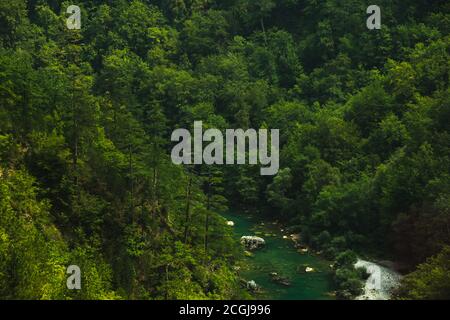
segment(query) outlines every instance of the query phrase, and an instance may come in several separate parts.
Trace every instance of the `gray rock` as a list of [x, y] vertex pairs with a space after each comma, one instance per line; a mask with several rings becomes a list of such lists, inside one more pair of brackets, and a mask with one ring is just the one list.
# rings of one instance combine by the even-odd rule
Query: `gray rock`
[[258, 286], [254, 280], [251, 280], [247, 282], [247, 289], [254, 291], [258, 290]]
[[243, 244], [247, 250], [254, 250], [259, 248], [265, 245], [265, 241], [263, 238], [255, 236], [242, 236], [240, 240], [241, 244]]

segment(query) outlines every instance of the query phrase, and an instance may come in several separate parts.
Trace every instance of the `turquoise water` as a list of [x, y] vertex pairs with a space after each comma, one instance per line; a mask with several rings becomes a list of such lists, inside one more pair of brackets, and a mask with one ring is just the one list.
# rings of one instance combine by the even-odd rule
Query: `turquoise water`
[[[288, 239], [283, 239], [283, 235], [288, 235], [281, 232], [281, 227], [273, 223], [258, 223], [254, 217], [230, 213], [226, 213], [223, 217], [234, 222], [234, 234], [239, 240], [241, 236], [248, 235], [256, 235], [264, 238], [267, 245], [263, 248], [252, 252], [253, 256], [245, 258], [245, 264], [240, 271], [241, 277], [248, 281], [253, 280], [262, 288], [261, 292], [256, 294], [256, 298], [261, 299], [290, 300], [300, 300], [333, 299], [330, 293], [332, 290], [331, 271], [329, 265], [330, 263], [310, 253], [302, 254], [297, 251], [292, 240]], [[272, 281], [270, 273], [275, 272], [280, 276], [287, 278], [292, 286], [286, 286]], [[304, 272], [306, 266], [314, 268], [316, 272], [308, 273]]]

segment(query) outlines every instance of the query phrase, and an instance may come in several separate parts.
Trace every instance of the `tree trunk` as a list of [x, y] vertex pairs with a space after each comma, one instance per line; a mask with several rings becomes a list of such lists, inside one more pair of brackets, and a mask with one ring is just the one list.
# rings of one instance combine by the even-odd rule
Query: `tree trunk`
[[267, 48], [267, 38], [265, 29], [263, 17], [261, 17], [260, 20], [262, 30], [264, 38], [265, 45]]
[[133, 216], [134, 212], [134, 204], [133, 206], [134, 200], [134, 192], [133, 175], [133, 171], [132, 152], [132, 147], [130, 143], [129, 148], [129, 167], [130, 189], [130, 209]]
[[208, 247], [208, 243], [209, 223], [210, 216], [211, 200], [211, 177], [210, 175], [208, 179], [207, 192], [207, 202], [206, 211], [205, 224], [205, 228], [204, 245], [205, 255], [207, 255]]
[[185, 219], [184, 238], [184, 242], [186, 245], [188, 238], [189, 231], [190, 215], [191, 193], [192, 179], [191, 175], [190, 174], [189, 177], [188, 184], [187, 188], [186, 195], [186, 200]]

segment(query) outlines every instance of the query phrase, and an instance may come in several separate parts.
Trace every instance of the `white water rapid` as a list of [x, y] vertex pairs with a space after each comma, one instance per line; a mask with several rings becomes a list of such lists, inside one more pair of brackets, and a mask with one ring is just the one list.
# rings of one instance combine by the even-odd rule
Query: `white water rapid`
[[364, 293], [356, 298], [356, 300], [386, 300], [390, 299], [392, 290], [398, 287], [400, 281], [402, 276], [398, 272], [375, 263], [359, 259], [355, 265], [356, 268], [365, 268], [370, 275], [365, 284], [364, 289]]

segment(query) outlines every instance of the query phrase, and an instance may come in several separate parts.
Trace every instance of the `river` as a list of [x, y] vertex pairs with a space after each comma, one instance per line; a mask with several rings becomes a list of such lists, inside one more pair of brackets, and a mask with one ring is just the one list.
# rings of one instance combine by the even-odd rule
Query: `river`
[[389, 300], [391, 296], [392, 291], [399, 286], [402, 276], [397, 272], [391, 269], [372, 262], [359, 259], [355, 265], [356, 268], [365, 268], [370, 275], [365, 284], [363, 288], [363, 294], [355, 298], [358, 300]]
[[[310, 253], [299, 253], [295, 247], [292, 240], [283, 238], [286, 234], [283, 233], [280, 226], [274, 223], [269, 223], [265, 221], [257, 221], [255, 217], [242, 214], [227, 213], [223, 215], [226, 219], [234, 222], [234, 234], [238, 240], [244, 235], [248, 236], [254, 235], [259, 236], [265, 239], [266, 243], [265, 247], [255, 251], [251, 257], [245, 257], [244, 266], [240, 271], [240, 275], [247, 281], [253, 280], [261, 288], [261, 292], [256, 294], [256, 299], [295, 300], [315, 300], [319, 299], [324, 300], [334, 299], [331, 293], [333, 291], [332, 284], [332, 275], [329, 265], [330, 263], [315, 255]], [[287, 286], [281, 284], [273, 281], [270, 274], [275, 272], [280, 276], [288, 279], [291, 285]], [[305, 273], [305, 267], [313, 268], [314, 272]]]

